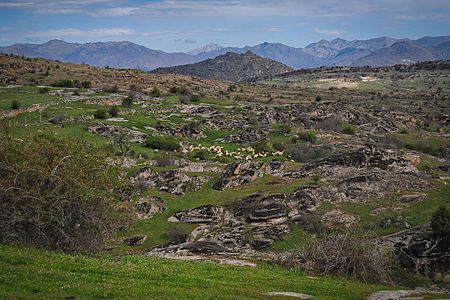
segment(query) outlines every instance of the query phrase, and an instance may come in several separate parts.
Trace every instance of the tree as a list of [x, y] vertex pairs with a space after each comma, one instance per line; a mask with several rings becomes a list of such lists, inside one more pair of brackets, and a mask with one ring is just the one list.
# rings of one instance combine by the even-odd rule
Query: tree
[[15, 110], [20, 109], [21, 105], [21, 103], [17, 100], [13, 100], [11, 104], [11, 108]]
[[107, 153], [89, 144], [82, 139], [64, 138], [44, 134], [17, 139], [13, 138], [3, 127], [0, 134], [0, 243], [24, 244], [66, 251], [94, 251], [99, 249], [126, 220], [125, 216], [118, 208], [121, 199], [118, 190], [122, 185], [117, 168], [106, 163]]
[[131, 107], [133, 103], [133, 98], [129, 97], [128, 97], [122, 100], [122, 106], [127, 108], [131, 108]]
[[432, 216], [431, 221], [431, 226], [433, 230], [433, 232], [439, 236], [443, 236], [442, 237], [450, 235], [450, 212], [448, 208], [444, 206], [440, 206], [434, 213]]
[[114, 117], [118, 116], [119, 112], [119, 108], [118, 107], [114, 105], [114, 106], [111, 107], [108, 112], [112, 117]]
[[94, 118], [99, 119], [106, 119], [107, 115], [107, 112], [106, 111], [102, 109], [98, 109], [94, 114]]

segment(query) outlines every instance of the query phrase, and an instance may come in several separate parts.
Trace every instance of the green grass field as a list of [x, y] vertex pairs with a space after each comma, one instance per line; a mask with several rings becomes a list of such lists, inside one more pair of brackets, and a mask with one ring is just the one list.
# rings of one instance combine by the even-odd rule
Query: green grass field
[[187, 262], [139, 256], [124, 256], [117, 258], [112, 256], [94, 257], [79, 255], [70, 255], [21, 247], [0, 246], [0, 299], [178, 299], [284, 299], [265, 296], [266, 292], [287, 291], [309, 294], [316, 299], [364, 299], [371, 293], [377, 290], [390, 288], [345, 280], [326, 277], [309, 277], [297, 271], [291, 271], [275, 265], [263, 263], [255, 267], [229, 266], [206, 262]]

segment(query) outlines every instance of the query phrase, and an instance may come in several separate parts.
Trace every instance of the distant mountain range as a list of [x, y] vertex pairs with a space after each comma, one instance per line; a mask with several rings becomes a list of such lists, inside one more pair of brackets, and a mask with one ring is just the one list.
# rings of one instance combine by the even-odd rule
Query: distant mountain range
[[258, 56], [249, 51], [246, 52], [241, 54], [230, 52], [212, 59], [209, 59], [193, 64], [184, 65], [164, 68], [158, 68], [151, 72], [153, 73], [162, 74], [170, 73], [221, 80], [232, 81], [244, 81], [252, 78], [272, 76], [293, 71], [295, 69], [276, 61]]
[[231, 52], [240, 54], [250, 51], [259, 56], [280, 62], [296, 69], [323, 66], [359, 66], [363, 65], [380, 66], [407, 63], [428, 60], [450, 59], [450, 36], [443, 36], [439, 37], [425, 37], [415, 40], [383, 37], [366, 40], [356, 40], [350, 41], [338, 38], [330, 41], [324, 40], [311, 44], [304, 48], [297, 48], [278, 43], [263, 43], [255, 46], [235, 47], [222, 47], [216, 44], [209, 44], [195, 50], [185, 53], [169, 53], [158, 50], [154, 50], [126, 41], [119, 42], [69, 43], [59, 40], [51, 40], [43, 44], [16, 44], [0, 48], [0, 53], [23, 55], [31, 57], [39, 57], [76, 63], [85, 63], [95, 66], [108, 66], [118, 68], [132, 68], [146, 70], [151, 70], [161, 67], [166, 67], [196, 63], [208, 59]]

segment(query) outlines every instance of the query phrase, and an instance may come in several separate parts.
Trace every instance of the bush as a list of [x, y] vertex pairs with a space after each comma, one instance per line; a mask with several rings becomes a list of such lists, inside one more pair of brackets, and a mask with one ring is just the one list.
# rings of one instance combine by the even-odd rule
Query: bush
[[169, 91], [171, 92], [169, 93], [176, 94], [180, 92], [180, 88], [175, 86], [171, 86], [173, 87], [170, 87]]
[[172, 151], [179, 150], [180, 146], [178, 142], [174, 139], [170, 137], [160, 136], [150, 136], [152, 137], [148, 137], [145, 143], [145, 146], [154, 149]]
[[444, 237], [450, 235], [450, 212], [448, 208], [444, 206], [441, 206], [436, 210], [432, 216], [431, 221], [431, 226], [433, 230], [433, 231], [436, 235]]
[[196, 94], [194, 94], [190, 97], [190, 101], [197, 103], [200, 102], [201, 98], [200, 95]]
[[151, 96], [155, 97], [159, 97], [161, 94], [160, 90], [157, 88], [153, 88], [153, 90], [151, 92]]
[[349, 124], [344, 124], [342, 127], [342, 132], [345, 134], [354, 135], [356, 131], [356, 129], [353, 125]]
[[52, 83], [52, 86], [57, 87], [65, 87], [67, 88], [80, 87], [75, 85], [78, 83], [79, 85], [79, 81], [75, 81], [68, 79], [64, 79], [66, 80], [59, 80]]
[[13, 100], [11, 103], [11, 108], [15, 110], [20, 109], [21, 105], [21, 103], [17, 100]]
[[292, 268], [297, 268], [305, 271], [310, 274], [317, 275], [335, 275], [343, 277], [350, 277], [367, 282], [393, 283], [391, 277], [395, 264], [395, 260], [392, 251], [374, 244], [368, 237], [362, 236], [353, 236], [347, 233], [328, 237], [314, 237], [303, 247], [290, 253], [286, 256], [279, 259], [279, 262], [283, 265]]
[[280, 133], [281, 134], [289, 134], [291, 131], [292, 130], [290, 126], [286, 124], [281, 124], [277, 126], [276, 132]]
[[342, 127], [342, 121], [341, 121], [338, 119], [331, 117], [332, 118], [327, 118], [321, 121], [317, 126], [320, 129], [327, 131], [333, 131], [337, 132], [341, 131]]
[[269, 153], [272, 152], [272, 147], [270, 143], [266, 140], [262, 140], [251, 144], [252, 148], [254, 148], [256, 153], [261, 153], [265, 152]]
[[92, 87], [92, 85], [91, 81], [83, 81], [82, 83], [81, 81], [81, 86], [82, 88], [86, 88], [87, 89]]
[[189, 102], [190, 96], [186, 95], [180, 95], [179, 98], [180, 103], [185, 104], [185, 105], [189, 104]]
[[111, 107], [108, 112], [112, 117], [114, 117], [118, 116], [119, 112], [119, 108], [118, 107], [114, 105], [114, 106]]
[[44, 94], [48, 93], [50, 90], [48, 87], [43, 87], [45, 88], [40, 88], [39, 91], [39, 93]]
[[107, 118], [107, 114], [106, 110], [100, 109], [98, 109], [94, 114], [94, 118], [99, 119], [105, 119]]
[[119, 91], [118, 86], [116, 85], [112, 85], [114, 86], [110, 86], [103, 88], [103, 91], [109, 93], [118, 93]]
[[309, 142], [313, 144], [315, 144], [316, 143], [318, 139], [315, 133], [311, 132], [302, 132], [298, 134], [298, 139], [305, 142]]
[[169, 227], [167, 230], [166, 234], [169, 241], [171, 243], [177, 244], [186, 242], [188, 237], [188, 235], [187, 230], [180, 226], [175, 226], [173, 227]]
[[205, 150], [198, 150], [196, 151], [191, 153], [191, 157], [195, 158], [196, 159], [203, 160], [207, 160], [207, 159], [209, 155], [209, 153]]
[[286, 149], [286, 154], [296, 161], [306, 163], [324, 157], [329, 154], [331, 150], [326, 146], [313, 146], [309, 144], [299, 144], [295, 145], [291, 145]]
[[40, 135], [20, 140], [10, 137], [0, 130], [0, 243], [24, 244], [66, 251], [94, 251], [100, 249], [111, 236], [125, 221], [124, 214], [118, 211], [117, 206], [120, 200], [115, 189], [121, 186], [118, 169], [106, 164], [107, 154], [88, 144], [82, 139], [63, 138], [47, 135]]
[[173, 166], [175, 162], [171, 154], [172, 153], [161, 153], [161, 154], [155, 157], [156, 165], [159, 167], [166, 167]]
[[279, 142], [274, 142], [272, 146], [274, 150], [280, 151], [284, 151], [286, 148], [286, 147], [285, 143]]
[[133, 99], [130, 97], [128, 97], [122, 100], [122, 106], [127, 108], [131, 108], [133, 103]]
[[320, 95], [318, 95], [315, 97], [315, 101], [317, 102], [320, 102], [322, 99]]

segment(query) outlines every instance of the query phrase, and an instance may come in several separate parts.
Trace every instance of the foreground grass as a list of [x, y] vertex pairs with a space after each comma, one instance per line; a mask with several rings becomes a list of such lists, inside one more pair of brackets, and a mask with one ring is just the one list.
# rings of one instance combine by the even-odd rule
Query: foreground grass
[[20, 247], [0, 246], [0, 299], [32, 298], [37, 299], [50, 299], [70, 297], [74, 299], [97, 299], [101, 298], [132, 299], [262, 299], [269, 298], [263, 294], [272, 291], [289, 291], [310, 294], [316, 299], [363, 299], [376, 290], [387, 289], [385, 287], [325, 277], [317, 278], [308, 277], [300, 273], [269, 264], [261, 264], [255, 268], [247, 267], [228, 266], [204, 262], [189, 262], [134, 256], [125, 256], [118, 258], [111, 256], [97, 258], [80, 255], [70, 255]]

